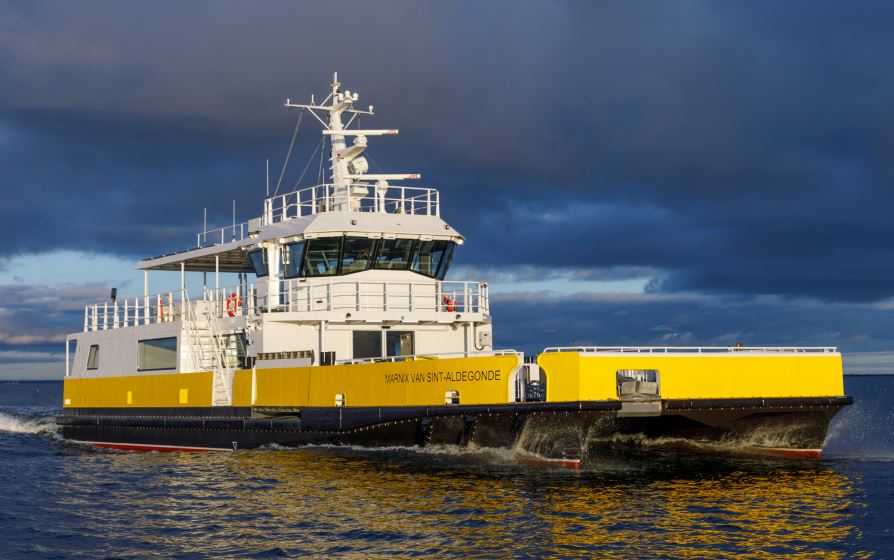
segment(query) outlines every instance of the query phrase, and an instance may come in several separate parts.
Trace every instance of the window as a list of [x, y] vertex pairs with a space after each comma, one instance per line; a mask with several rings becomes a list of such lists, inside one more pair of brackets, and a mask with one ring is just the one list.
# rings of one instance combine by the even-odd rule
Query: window
[[414, 354], [414, 331], [409, 331], [376, 330], [374, 331], [353, 331], [353, 359], [375, 358], [385, 356], [391, 357], [396, 356], [405, 356]]
[[353, 355], [354, 359], [359, 359], [381, 357], [381, 331], [353, 331]]
[[259, 278], [268, 276], [268, 270], [266, 260], [266, 251], [262, 250], [257, 250], [249, 252], [249, 256], [257, 277]]
[[99, 345], [90, 345], [89, 352], [87, 360], [87, 370], [94, 370], [98, 369], [99, 365]]
[[173, 369], [177, 369], [177, 341], [176, 337], [145, 340], [138, 341], [138, 370], [152, 370]]
[[369, 268], [372, 262], [375, 246], [375, 240], [366, 238], [346, 237], [344, 241], [344, 248], [341, 263], [341, 274], [348, 274], [365, 270]]
[[411, 331], [397, 331], [387, 330], [386, 333], [386, 356], [405, 356], [414, 354], [414, 333]]
[[320, 238], [307, 241], [304, 259], [303, 275], [311, 277], [318, 276], [328, 276], [337, 275], [343, 237], [332, 237], [330, 238]]
[[299, 242], [285, 245], [282, 251], [284, 278], [294, 278], [299, 276], [303, 257], [305, 242]]
[[437, 274], [437, 278], [443, 281], [446, 276], [449, 267], [451, 263], [454, 252], [455, 247], [455, 243], [450, 242], [446, 250], [446, 254], [442, 258]]
[[421, 241], [418, 246], [418, 250], [414, 253], [411, 268], [413, 271], [433, 278], [437, 276], [441, 260], [447, 249], [448, 241]]
[[386, 239], [381, 242], [378, 254], [376, 258], [375, 268], [380, 269], [406, 270], [409, 264], [412, 250], [414, 246], [414, 240], [410, 239]]
[[235, 333], [231, 334], [222, 334], [223, 348], [226, 355], [226, 367], [243, 368], [246, 366], [246, 347], [247, 345], [245, 333]]

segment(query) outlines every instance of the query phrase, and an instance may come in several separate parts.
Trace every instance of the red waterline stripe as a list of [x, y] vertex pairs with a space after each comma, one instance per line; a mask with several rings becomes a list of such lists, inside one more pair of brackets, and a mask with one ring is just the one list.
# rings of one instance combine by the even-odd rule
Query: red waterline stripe
[[525, 456], [527, 457], [519, 457], [518, 462], [523, 464], [556, 466], [575, 470], [579, 470], [581, 461], [580, 459], [556, 459]]
[[211, 448], [146, 444], [124, 443], [104, 442], [82, 441], [80, 442], [103, 448], [130, 451], [142, 451], [147, 452], [151, 451], [166, 452], [221, 452], [232, 451], [231, 449], [223, 448]]
[[768, 448], [756, 447], [754, 448], [748, 448], [748, 450], [755, 453], [762, 454], [785, 457], [817, 459], [821, 458], [822, 453], [822, 449], [807, 449], [785, 448]]

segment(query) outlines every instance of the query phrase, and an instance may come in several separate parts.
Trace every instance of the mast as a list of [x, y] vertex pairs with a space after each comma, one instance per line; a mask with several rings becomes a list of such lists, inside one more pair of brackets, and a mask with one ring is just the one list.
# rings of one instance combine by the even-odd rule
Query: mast
[[[323, 136], [329, 136], [330, 144], [330, 168], [331, 184], [327, 186], [326, 197], [331, 200], [330, 210], [341, 211], [353, 211], [359, 208], [360, 200], [368, 195], [368, 187], [375, 185], [377, 199], [382, 198], [389, 187], [388, 180], [420, 179], [421, 175], [417, 173], [377, 174], [368, 174], [368, 161], [361, 155], [368, 145], [368, 136], [396, 135], [399, 131], [395, 129], [371, 130], [349, 129], [347, 128], [358, 115], [374, 115], [372, 104], [365, 110], [356, 109], [353, 105], [359, 98], [359, 93], [347, 90], [342, 92], [337, 73], [334, 73], [329, 95], [322, 103], [316, 104], [312, 95], [310, 104], [294, 104], [287, 98], [285, 108], [309, 111], [323, 126]], [[350, 114], [349, 120], [345, 124], [342, 117]], [[354, 138], [348, 146], [347, 139], [350, 135]]]

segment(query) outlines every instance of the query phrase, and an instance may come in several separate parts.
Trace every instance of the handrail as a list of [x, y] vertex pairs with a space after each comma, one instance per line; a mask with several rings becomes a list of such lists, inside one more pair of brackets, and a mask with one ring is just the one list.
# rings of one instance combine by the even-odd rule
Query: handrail
[[84, 310], [84, 332], [115, 329], [133, 326], [170, 322], [179, 319], [182, 311], [180, 303], [183, 298], [175, 298], [179, 291], [169, 291], [149, 295], [128, 297], [96, 304], [86, 304]]
[[231, 242], [241, 241], [247, 237], [250, 230], [250, 221], [208, 230], [204, 230], [197, 233], [197, 242], [196, 247], [203, 247]]
[[356, 182], [349, 186], [322, 184], [293, 191], [265, 199], [263, 220], [266, 225], [294, 218], [326, 212], [342, 211], [440, 216], [440, 196], [437, 189], [425, 187], [411, 187], [392, 185], [381, 187], [373, 183], [363, 182]]
[[340, 360], [336, 360], [335, 365], [344, 365], [368, 363], [395, 362], [408, 361], [416, 361], [428, 359], [448, 359], [452, 357], [480, 357], [510, 355], [516, 355], [523, 356], [523, 353], [513, 349], [503, 349], [499, 350], [482, 351], [468, 352], [455, 352], [416, 354], [397, 356], [380, 357]]
[[731, 346], [726, 347], [676, 346], [645, 346], [641, 347], [629, 346], [573, 346], [569, 347], [546, 347], [542, 353], [567, 352], [593, 353], [678, 354], [715, 354], [738, 353], [834, 353], [838, 351], [836, 347], [779, 347], [775, 346], [757, 347]]
[[276, 303], [267, 302], [269, 307], [295, 312], [331, 311], [335, 310], [358, 311], [421, 311], [453, 313], [487, 313], [489, 308], [488, 285], [483, 282], [445, 281], [428, 282], [388, 281], [351, 281], [345, 280], [310, 284], [297, 279], [287, 281], [285, 289]]

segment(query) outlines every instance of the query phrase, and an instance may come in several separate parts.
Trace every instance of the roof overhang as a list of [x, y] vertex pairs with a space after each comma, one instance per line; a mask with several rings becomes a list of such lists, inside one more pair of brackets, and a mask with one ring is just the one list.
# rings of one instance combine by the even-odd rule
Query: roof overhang
[[145, 270], [163, 270], [180, 271], [182, 262], [186, 271], [221, 272], [254, 272], [249, 258], [247, 248], [255, 244], [256, 240], [249, 238], [241, 240], [228, 243], [192, 249], [148, 259], [139, 262], [135, 268]]

